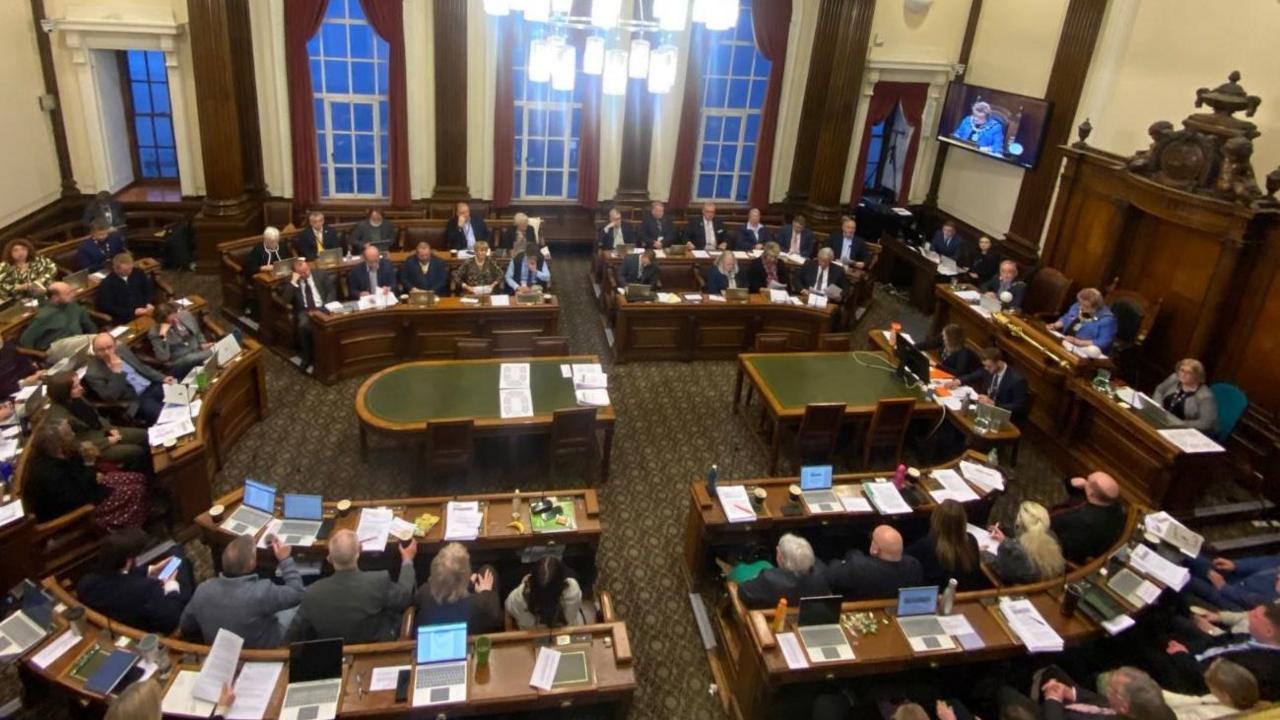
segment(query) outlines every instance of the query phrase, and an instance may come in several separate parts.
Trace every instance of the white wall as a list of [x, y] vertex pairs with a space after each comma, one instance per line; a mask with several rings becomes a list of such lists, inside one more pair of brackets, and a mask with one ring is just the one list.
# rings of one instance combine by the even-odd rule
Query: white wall
[[30, 3], [24, 2], [0, 2], [0, 46], [5, 47], [4, 62], [0, 63], [0, 88], [4, 88], [4, 101], [0, 103], [0, 152], [3, 156], [5, 170], [0, 173], [0, 226], [9, 224], [51, 202], [59, 196], [61, 183], [49, 117], [39, 109], [38, 100], [44, 89]]
[[284, 42], [284, 0], [257, 0], [249, 5], [258, 111], [263, 162], [263, 177], [268, 193], [274, 196], [289, 197], [293, 196], [292, 155]]

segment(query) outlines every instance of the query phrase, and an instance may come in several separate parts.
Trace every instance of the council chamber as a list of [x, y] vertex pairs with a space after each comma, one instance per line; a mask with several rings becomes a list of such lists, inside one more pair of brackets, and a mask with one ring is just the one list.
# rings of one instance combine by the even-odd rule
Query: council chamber
[[1015, 720], [1104, 716], [1148, 720], [1280, 717], [1280, 111], [1274, 47], [1280, 7], [1261, 0], [785, 0], [15, 0], [0, 5], [0, 148], [0, 718], [501, 718]]

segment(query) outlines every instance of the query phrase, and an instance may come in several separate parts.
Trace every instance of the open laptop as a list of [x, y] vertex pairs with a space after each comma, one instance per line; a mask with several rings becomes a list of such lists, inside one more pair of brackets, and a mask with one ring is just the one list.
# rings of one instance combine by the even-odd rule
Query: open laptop
[[22, 600], [22, 608], [0, 623], [0, 659], [16, 656], [28, 651], [46, 636], [52, 623], [52, 602], [40, 592], [26, 592]]
[[416, 707], [466, 701], [467, 694], [467, 623], [450, 623], [446, 624], [425, 625], [417, 627], [416, 665], [412, 705]]
[[318, 267], [326, 267], [338, 264], [342, 261], [342, 254], [343, 252], [341, 248], [326, 248], [319, 253], [314, 264]]
[[992, 404], [976, 404], [974, 422], [977, 427], [984, 432], [997, 432], [1001, 430], [1009, 423], [1011, 416], [1010, 411]]
[[275, 533], [284, 544], [291, 545], [313, 545], [322, 523], [323, 511], [321, 495], [296, 494], [284, 493], [282, 512], [284, 519]]
[[643, 283], [627, 283], [625, 290], [625, 296], [628, 301], [638, 301], [651, 300], [653, 297], [653, 290], [650, 285]]
[[273, 518], [276, 492], [276, 487], [246, 478], [242, 504], [222, 523], [221, 528], [238, 535], [256, 535]]
[[805, 648], [808, 659], [812, 663], [830, 662], [854, 659], [854, 653], [840, 624], [840, 619], [842, 599], [839, 595], [802, 597], [799, 606], [797, 632]]
[[271, 272], [273, 277], [278, 278], [287, 277], [292, 274], [293, 267], [295, 260], [294, 258], [284, 258], [273, 263]]
[[955, 649], [956, 645], [939, 621], [937, 613], [938, 588], [934, 586], [901, 588], [898, 594], [897, 623], [915, 653]]
[[802, 466], [800, 476], [801, 496], [810, 513], [815, 514], [841, 512], [843, 507], [839, 499], [832, 490], [832, 480], [833, 468], [830, 464], [821, 466]]
[[342, 671], [343, 645], [340, 637], [290, 644], [289, 678], [279, 716], [280, 720], [324, 720], [335, 718], [343, 684]]

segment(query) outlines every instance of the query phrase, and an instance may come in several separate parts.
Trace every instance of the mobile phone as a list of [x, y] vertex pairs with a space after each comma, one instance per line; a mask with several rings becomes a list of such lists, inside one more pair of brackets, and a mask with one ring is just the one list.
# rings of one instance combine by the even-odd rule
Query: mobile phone
[[411, 673], [410, 669], [402, 669], [397, 673], [397, 678], [395, 694], [395, 702], [400, 703], [407, 702]]
[[167, 561], [158, 574], [158, 579], [162, 582], [168, 582], [176, 573], [181, 564], [182, 560], [179, 556], [171, 556]]

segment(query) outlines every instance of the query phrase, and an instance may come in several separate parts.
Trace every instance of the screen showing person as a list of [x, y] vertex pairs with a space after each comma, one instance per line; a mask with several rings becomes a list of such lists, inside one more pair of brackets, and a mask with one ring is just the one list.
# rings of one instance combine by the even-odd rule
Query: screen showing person
[[1033, 167], [1039, 157], [1049, 106], [1047, 102], [1040, 99], [962, 83], [951, 83], [942, 113], [938, 132], [939, 140], [1028, 168]]

